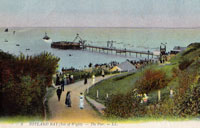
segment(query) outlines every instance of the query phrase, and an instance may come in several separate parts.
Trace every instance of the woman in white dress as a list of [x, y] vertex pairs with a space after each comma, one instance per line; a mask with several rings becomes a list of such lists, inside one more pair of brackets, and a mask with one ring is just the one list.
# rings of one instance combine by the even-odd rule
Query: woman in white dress
[[83, 93], [80, 93], [80, 109], [83, 109], [84, 107], [84, 97]]

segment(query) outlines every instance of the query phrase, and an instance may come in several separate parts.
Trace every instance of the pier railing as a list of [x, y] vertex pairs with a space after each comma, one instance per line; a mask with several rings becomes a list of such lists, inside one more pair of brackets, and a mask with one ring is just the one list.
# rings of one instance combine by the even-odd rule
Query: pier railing
[[111, 48], [107, 47], [95, 46], [89, 45], [85, 45], [84, 44], [83, 49], [89, 50], [93, 52], [101, 52], [106, 53], [108, 54], [110, 50], [111, 55], [113, 52], [117, 55], [118, 54], [122, 55], [120, 54], [124, 53], [126, 57], [128, 53], [131, 57], [131, 54], [135, 54], [137, 59], [138, 56], [139, 54], [141, 58], [143, 54], [144, 55], [147, 55], [149, 60], [151, 55], [152, 58], [157, 57], [158, 57], [158, 55], [154, 55], [153, 52], [147, 51], [141, 51], [131, 50], [124, 48], [126, 49]]

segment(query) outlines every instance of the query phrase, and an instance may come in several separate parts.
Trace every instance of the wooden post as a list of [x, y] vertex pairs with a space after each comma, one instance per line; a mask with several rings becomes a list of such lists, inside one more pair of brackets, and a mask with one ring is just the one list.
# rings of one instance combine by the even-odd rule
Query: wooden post
[[173, 91], [174, 90], [170, 89], [170, 96], [172, 99], [173, 95]]
[[99, 49], [99, 54], [100, 52], [100, 47]]
[[162, 91], [158, 90], [158, 101], [162, 100], [161, 99], [161, 92]]
[[136, 59], [137, 57], [137, 52], [136, 54]]
[[109, 96], [107, 92], [106, 96], [107, 100]]
[[97, 89], [97, 93], [96, 97], [98, 100], [99, 96], [99, 91]]

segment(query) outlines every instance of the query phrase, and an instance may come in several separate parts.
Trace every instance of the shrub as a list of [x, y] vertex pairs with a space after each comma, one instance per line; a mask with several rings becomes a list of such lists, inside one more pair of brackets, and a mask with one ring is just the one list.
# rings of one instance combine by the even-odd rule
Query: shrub
[[161, 70], [158, 70], [149, 69], [145, 70], [143, 75], [137, 82], [136, 88], [138, 88], [141, 94], [142, 93], [149, 93], [151, 91], [164, 88], [166, 85], [167, 87], [167, 85], [170, 80], [171, 79], [167, 78], [166, 73]]
[[176, 110], [178, 114], [179, 115], [183, 117], [190, 116], [196, 116], [200, 115], [200, 101], [199, 103], [200, 97], [199, 99], [200, 95], [200, 87], [199, 85], [193, 88], [188, 89], [186, 93], [184, 94], [186, 95], [178, 95], [176, 99], [178, 99], [175, 102], [176, 106]]
[[108, 116], [115, 116], [119, 117], [126, 118], [133, 116], [139, 116], [141, 111], [142, 110], [138, 110], [143, 108], [138, 106], [140, 106], [140, 104], [141, 98], [137, 97], [136, 95], [132, 93], [127, 93], [129, 94], [120, 94], [111, 96], [111, 97], [107, 104], [106, 105], [105, 114]]
[[179, 67], [180, 70], [184, 70], [190, 66], [194, 61], [195, 60], [183, 59], [184, 60], [180, 62]]
[[51, 85], [53, 74], [55, 74], [59, 59], [55, 57], [48, 53], [43, 53], [37, 56], [29, 56], [25, 57], [22, 53], [19, 57], [15, 57], [9, 54], [0, 52], [0, 111], [0, 115], [34, 115], [36, 114], [43, 115], [43, 101], [46, 91], [46, 87]]
[[178, 80], [179, 86], [177, 90], [178, 90], [180, 95], [184, 95], [187, 90], [188, 89], [189, 89], [191, 85], [192, 85], [196, 78], [197, 74], [197, 72], [191, 72], [193, 73], [186, 71], [181, 71], [178, 76]]

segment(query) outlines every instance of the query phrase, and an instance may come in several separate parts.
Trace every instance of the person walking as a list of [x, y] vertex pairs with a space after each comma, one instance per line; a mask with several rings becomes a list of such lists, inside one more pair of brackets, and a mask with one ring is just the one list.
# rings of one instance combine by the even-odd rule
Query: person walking
[[83, 109], [84, 107], [84, 97], [82, 91], [80, 94], [80, 109]]
[[71, 100], [70, 91], [68, 91], [66, 95], [66, 97], [65, 104], [68, 106], [66, 107], [71, 107]]
[[56, 93], [57, 91], [58, 101], [60, 101], [61, 93], [62, 95], [62, 91], [59, 86], [57, 90]]
[[64, 91], [64, 79], [62, 79], [61, 82], [61, 90]]
[[87, 84], [87, 76], [85, 74], [84, 83], [85, 84]]
[[56, 74], [56, 85], [60, 85], [60, 78], [58, 74]]

